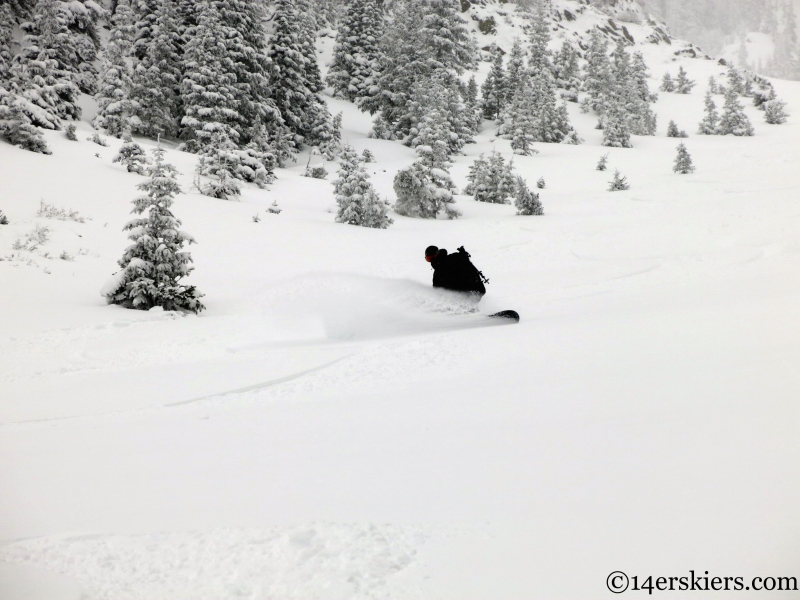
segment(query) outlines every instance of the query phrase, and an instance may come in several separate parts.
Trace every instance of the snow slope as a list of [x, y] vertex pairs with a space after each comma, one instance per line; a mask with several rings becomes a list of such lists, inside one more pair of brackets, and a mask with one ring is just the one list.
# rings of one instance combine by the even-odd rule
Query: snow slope
[[[80, 124], [78, 143], [45, 131], [53, 156], [31, 154], [0, 143], [0, 207], [11, 220], [0, 235], [0, 599], [129, 599], [592, 598], [606, 596], [606, 575], [618, 569], [637, 576], [687, 576], [692, 569], [720, 576], [800, 576], [800, 442], [800, 370], [800, 205], [800, 124], [769, 126], [752, 106], [746, 108], [757, 130], [754, 138], [696, 136], [685, 140], [698, 170], [690, 176], [671, 171], [677, 140], [664, 137], [670, 118], [692, 134], [701, 117], [706, 79], [723, 71], [715, 61], [677, 56], [674, 44], [642, 44], [655, 86], [663, 71], [684, 67], [701, 84], [689, 95], [660, 94], [658, 137], [634, 138], [634, 150], [610, 150], [610, 165], [629, 177], [631, 191], [608, 193], [610, 174], [593, 169], [604, 149], [593, 117], [569, 108], [583, 146], [537, 145], [541, 154], [513, 159], [530, 184], [544, 175], [544, 217], [516, 217], [513, 208], [458, 198], [462, 219], [426, 221], [399, 217], [387, 231], [336, 224], [331, 182], [302, 178], [307, 156], [283, 170], [269, 191], [247, 186], [240, 203], [209, 199], [190, 191], [195, 157], [169, 149], [166, 158], [178, 166], [184, 191], [173, 208], [199, 243], [191, 248], [197, 269], [189, 280], [206, 294], [207, 311], [196, 317], [107, 306], [98, 293], [127, 243], [122, 231], [140, 178], [111, 163], [119, 142], [103, 148], [87, 141], [89, 125]], [[523, 316], [519, 325], [493, 326], [457, 299], [433, 292], [422, 250], [431, 243], [451, 249], [464, 244], [491, 281], [479, 313], [514, 307]], [[344, 111], [345, 138], [359, 150], [370, 147], [378, 161], [368, 166], [380, 193], [392, 199], [391, 179], [415, 154], [394, 142], [367, 139], [371, 122], [348, 103], [330, 99], [331, 112]], [[510, 148], [487, 121], [477, 144], [468, 146], [451, 171], [461, 188], [473, 158], [496, 147], [510, 158]], [[50, 227], [50, 240], [32, 253], [11, 247], [37, 225]], [[40, 200], [84, 215], [84, 223], [36, 217]], [[800, 84], [775, 81], [776, 90], [794, 113], [800, 105]], [[638, 42], [645, 26], [625, 24]], [[275, 200], [283, 210], [278, 216], [265, 211]], [[333, 39], [321, 39], [323, 55], [329, 54]], [[578, 19], [567, 32], [590, 26]], [[580, 19], [603, 19], [589, 9]]]

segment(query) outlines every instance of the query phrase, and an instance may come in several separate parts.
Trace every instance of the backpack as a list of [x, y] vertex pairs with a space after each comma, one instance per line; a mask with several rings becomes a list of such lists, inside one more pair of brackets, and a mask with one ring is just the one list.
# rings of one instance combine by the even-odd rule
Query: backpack
[[474, 266], [470, 259], [471, 255], [462, 246], [458, 248], [456, 253], [449, 255], [451, 260], [456, 259], [458, 264], [459, 270], [461, 277], [459, 277], [470, 290], [485, 293], [485, 284], [489, 284], [489, 279], [483, 275], [483, 273]]

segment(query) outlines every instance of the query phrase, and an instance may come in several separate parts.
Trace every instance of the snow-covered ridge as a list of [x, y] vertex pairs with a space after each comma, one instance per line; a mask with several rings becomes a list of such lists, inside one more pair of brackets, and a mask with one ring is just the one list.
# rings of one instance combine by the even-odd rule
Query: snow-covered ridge
[[[661, 55], [711, 59], [690, 42], [677, 39], [670, 35], [665, 25], [646, 13], [638, 3], [632, 0], [624, 0], [611, 4], [596, 5], [576, 0], [553, 0], [551, 15], [552, 28], [550, 46], [552, 51], [558, 49], [564, 40], [568, 40], [585, 51], [588, 47], [588, 37], [592, 29], [598, 29], [613, 43], [622, 38], [631, 46], [663, 46]], [[515, 4], [487, 0], [480, 3], [462, 3], [462, 8], [467, 7], [462, 15], [470, 21], [480, 47], [485, 48], [494, 43], [508, 53], [515, 36], [524, 36], [529, 17], [525, 7]]]

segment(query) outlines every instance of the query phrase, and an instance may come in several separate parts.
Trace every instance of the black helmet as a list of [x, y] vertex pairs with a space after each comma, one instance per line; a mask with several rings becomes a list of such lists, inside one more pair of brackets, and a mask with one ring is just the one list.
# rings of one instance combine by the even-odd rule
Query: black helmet
[[427, 247], [425, 251], [425, 255], [426, 257], [430, 257], [434, 256], [439, 253], [437, 252], [439, 251], [438, 247], [432, 245]]

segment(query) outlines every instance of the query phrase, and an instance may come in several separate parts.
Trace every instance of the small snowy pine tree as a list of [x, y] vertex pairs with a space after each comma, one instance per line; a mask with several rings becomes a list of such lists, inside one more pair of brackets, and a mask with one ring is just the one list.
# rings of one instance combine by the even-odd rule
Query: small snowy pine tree
[[503, 130], [509, 133], [511, 137], [511, 147], [514, 153], [525, 156], [539, 153], [532, 145], [537, 140], [538, 116], [535, 111], [535, 104], [530, 100], [534, 92], [530, 80], [526, 77], [523, 83], [517, 90], [507, 110]]
[[342, 150], [340, 160], [340, 167], [337, 180], [333, 182], [338, 206], [337, 222], [366, 227], [385, 229], [394, 221], [387, 216], [387, 204], [378, 197], [358, 156], [351, 146], [347, 145]]
[[542, 189], [543, 189], [546, 187], [546, 183], [544, 177], [540, 177], [539, 181], [538, 179], [537, 182], [537, 188]]
[[193, 269], [189, 252], [182, 250], [185, 243], [195, 243], [192, 237], [179, 229], [181, 223], [170, 210], [174, 198], [181, 190], [175, 178], [177, 172], [174, 166], [164, 162], [164, 150], [159, 147], [154, 150], [155, 162], [148, 170], [149, 179], [137, 187], [146, 194], [134, 200], [134, 213], [144, 216], [131, 221], [124, 227], [133, 243], [125, 251], [118, 264], [122, 269], [106, 285], [101, 292], [108, 302], [130, 308], [145, 310], [158, 306], [168, 310], [199, 312], [205, 308], [198, 298], [203, 297], [194, 286], [181, 285], [180, 280], [188, 275]]
[[744, 79], [742, 75], [738, 69], [732, 68], [728, 72], [727, 79], [728, 77], [728, 84], [727, 88], [734, 91], [738, 95], [743, 95], [745, 92], [745, 84]]
[[553, 68], [554, 74], [558, 87], [568, 90], [577, 92], [580, 86], [580, 70], [578, 62], [578, 53], [569, 41], [565, 39], [560, 50], [556, 54], [553, 61]]
[[628, 148], [632, 147], [630, 136], [629, 122], [619, 105], [615, 101], [608, 109], [603, 122], [603, 138], [602, 145], [610, 147]]
[[608, 154], [602, 155], [596, 167], [596, 170], [601, 171], [605, 171], [607, 170]]
[[514, 202], [518, 215], [544, 215], [543, 207], [539, 199], [539, 194], [533, 192], [529, 189], [525, 180], [521, 176], [517, 176], [516, 181]]
[[692, 163], [692, 159], [687, 150], [685, 144], [681, 143], [677, 148], [678, 152], [673, 169], [675, 173], [686, 174], [693, 172], [695, 168]]
[[675, 82], [675, 92], [679, 94], [689, 94], [691, 90], [697, 84], [693, 81], [688, 79], [687, 74], [682, 65], [680, 66], [677, 78]]
[[506, 75], [503, 66], [503, 55], [498, 46], [493, 44], [490, 48], [491, 60], [492, 65], [482, 87], [482, 97], [483, 117], [487, 119], [494, 119], [498, 118], [505, 105], [506, 91]]
[[726, 91], [723, 113], [720, 119], [718, 130], [720, 135], [750, 136], [754, 135], [754, 129], [749, 119], [744, 112], [743, 106], [739, 103], [737, 94], [732, 87]]
[[66, 138], [70, 141], [78, 141], [77, 136], [76, 129], [76, 125], [73, 123], [69, 123], [66, 128], [65, 132]]
[[456, 188], [449, 173], [448, 146], [445, 135], [446, 129], [445, 118], [435, 107], [427, 117], [420, 132], [419, 142], [415, 149], [419, 158], [409, 167], [398, 172], [394, 179], [394, 188], [397, 195], [395, 211], [404, 216], [427, 218], [435, 218], [442, 210], [451, 219], [460, 216], [459, 212], [451, 206], [455, 201], [453, 196], [456, 192]]
[[482, 154], [473, 164], [467, 177], [469, 184], [464, 192], [473, 195], [476, 201], [503, 204], [508, 204], [514, 195], [516, 181], [512, 171], [512, 162], [506, 163], [502, 155], [494, 150], [486, 160]]
[[96, 132], [89, 137], [85, 139], [103, 147], [108, 147], [108, 142]]
[[659, 89], [663, 92], [674, 92], [676, 89], [675, 83], [672, 78], [669, 72], [666, 72], [663, 77], [661, 85]]
[[52, 154], [40, 130], [30, 123], [22, 111], [17, 105], [7, 106], [0, 105], [0, 134], [4, 138], [11, 144], [19, 148], [33, 152], [49, 155]]
[[469, 126], [469, 130], [472, 135], [479, 134], [483, 121], [483, 112], [479, 96], [479, 90], [474, 74], [469, 80], [466, 88], [466, 92], [464, 100], [468, 114], [466, 121]]
[[610, 184], [608, 191], [621, 191], [628, 190], [630, 187], [626, 176], [621, 176], [619, 170], [615, 170], [614, 177]]
[[785, 110], [786, 103], [781, 100], [774, 99], [768, 101], [763, 104], [765, 112], [765, 121], [769, 124], [781, 124], [785, 123], [788, 116]]
[[689, 135], [684, 131], [680, 130], [675, 122], [672, 119], [669, 123], [667, 130], [667, 137], [680, 138], [685, 138]]
[[705, 115], [699, 126], [699, 133], [706, 135], [717, 135], [719, 132], [719, 117], [716, 106], [712, 96], [712, 92], [708, 91], [705, 97]]
[[118, 153], [112, 161], [114, 163], [120, 162], [126, 168], [127, 172], [145, 175], [145, 170], [146, 166], [149, 162], [145, 153], [141, 146], [135, 142], [131, 141], [122, 144]]

